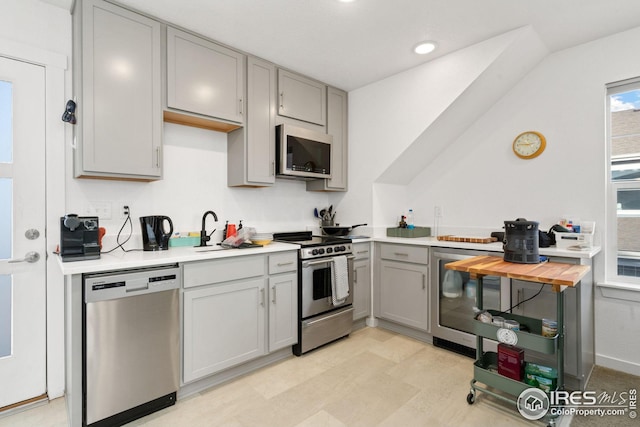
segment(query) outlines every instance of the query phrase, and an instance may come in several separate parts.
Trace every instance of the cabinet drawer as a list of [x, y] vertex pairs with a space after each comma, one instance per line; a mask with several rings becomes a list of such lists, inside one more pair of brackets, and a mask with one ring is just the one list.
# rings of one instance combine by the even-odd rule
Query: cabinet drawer
[[204, 285], [224, 282], [264, 275], [265, 270], [264, 256], [239, 256], [228, 258], [186, 263], [184, 266], [184, 287], [187, 288]]
[[293, 252], [289, 252], [271, 255], [269, 255], [269, 274], [275, 274], [297, 270], [297, 251]]
[[353, 256], [354, 254], [356, 260], [361, 259], [365, 259], [370, 258], [370, 254], [371, 252], [370, 247], [370, 243], [360, 243], [356, 244], [353, 244]]
[[381, 244], [381, 258], [384, 259], [409, 262], [423, 264], [428, 264], [428, 248], [424, 247], [406, 245], [386, 244]]

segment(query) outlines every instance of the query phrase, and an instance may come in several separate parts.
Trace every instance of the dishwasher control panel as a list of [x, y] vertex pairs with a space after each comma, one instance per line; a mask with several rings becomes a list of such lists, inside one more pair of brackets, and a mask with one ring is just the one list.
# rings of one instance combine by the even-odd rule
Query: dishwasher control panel
[[169, 265], [142, 269], [122, 270], [93, 274], [84, 275], [84, 297], [85, 303], [89, 303], [138, 295], [180, 288], [182, 279], [181, 270], [177, 265]]

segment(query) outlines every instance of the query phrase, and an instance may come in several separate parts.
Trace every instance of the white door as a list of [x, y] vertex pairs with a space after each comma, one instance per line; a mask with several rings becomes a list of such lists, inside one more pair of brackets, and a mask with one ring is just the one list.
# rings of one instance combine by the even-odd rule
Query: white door
[[42, 67], [23, 62], [0, 57], [0, 384], [0, 408], [46, 394], [46, 317], [45, 294], [46, 290], [45, 243], [45, 71]]

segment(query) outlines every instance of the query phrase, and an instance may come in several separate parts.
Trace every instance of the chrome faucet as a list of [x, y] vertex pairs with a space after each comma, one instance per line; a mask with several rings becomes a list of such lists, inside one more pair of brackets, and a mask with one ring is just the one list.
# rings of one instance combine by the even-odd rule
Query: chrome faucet
[[211, 239], [211, 235], [217, 230], [215, 229], [208, 235], [207, 236], [205, 221], [206, 223], [206, 219], [209, 214], [213, 216], [215, 221], [217, 222], [218, 220], [217, 215], [212, 211], [209, 211], [205, 212], [202, 218], [202, 225], [200, 235], [200, 247], [207, 246], [207, 242]]

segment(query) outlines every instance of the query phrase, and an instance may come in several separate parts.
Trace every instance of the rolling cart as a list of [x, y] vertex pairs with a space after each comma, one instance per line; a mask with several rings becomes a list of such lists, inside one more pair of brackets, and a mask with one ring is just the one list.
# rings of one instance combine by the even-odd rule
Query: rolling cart
[[[468, 273], [477, 280], [476, 301], [477, 308], [481, 310], [483, 306], [482, 295], [483, 277], [487, 275], [498, 276], [550, 285], [557, 296], [557, 318], [558, 334], [553, 337], [541, 336], [542, 320], [495, 311], [490, 313], [514, 320], [528, 327], [529, 331], [512, 331], [487, 323], [475, 320], [474, 329], [477, 338], [476, 359], [474, 366], [474, 376], [471, 382], [471, 389], [467, 397], [467, 404], [473, 404], [478, 390], [502, 400], [517, 405], [517, 400], [523, 391], [533, 387], [522, 381], [517, 381], [497, 373], [498, 359], [497, 352], [483, 352], [483, 338], [489, 339], [544, 353], [557, 355], [557, 390], [564, 390], [564, 290], [568, 287], [576, 286], [581, 279], [590, 270], [589, 266], [549, 262], [534, 264], [521, 264], [504, 261], [501, 257], [479, 256], [446, 264], [445, 268]], [[556, 418], [548, 415], [549, 425], [555, 425]]]

